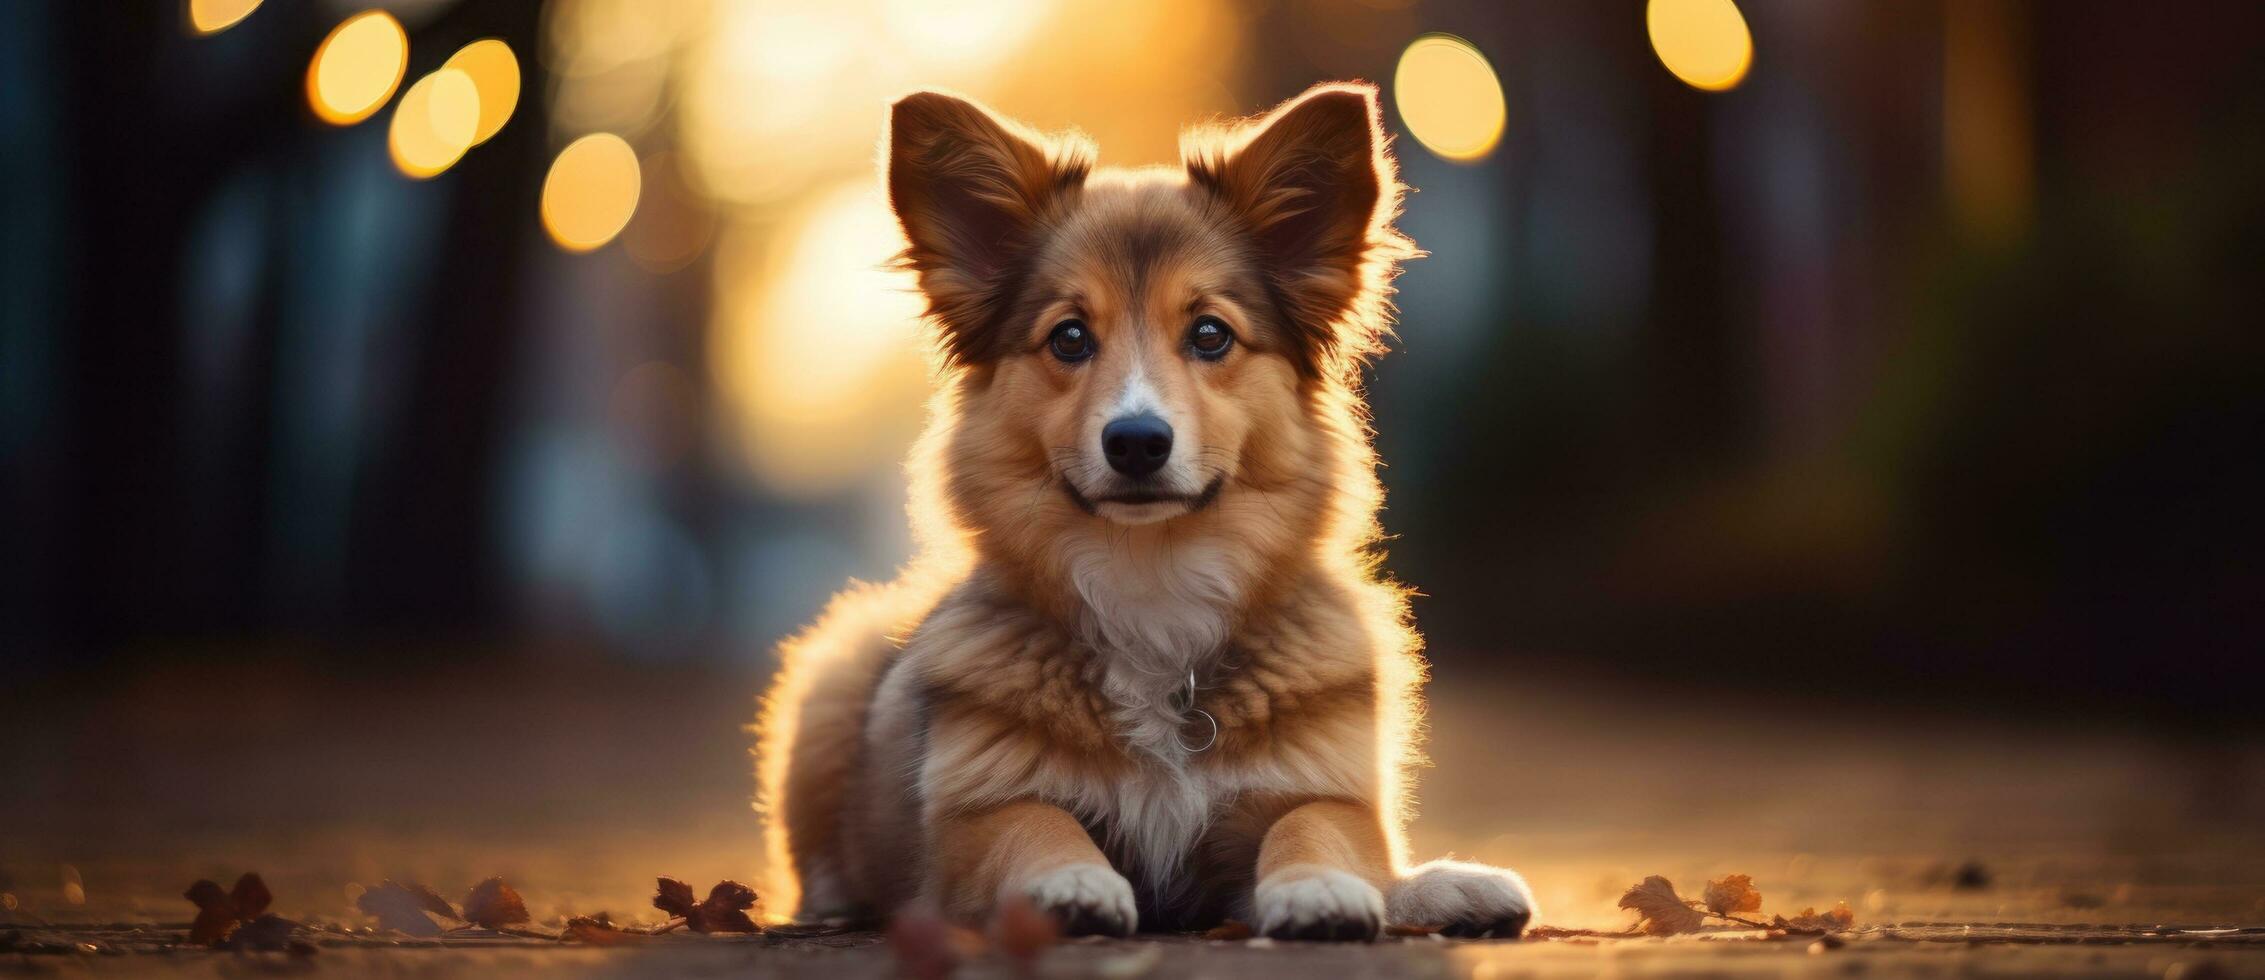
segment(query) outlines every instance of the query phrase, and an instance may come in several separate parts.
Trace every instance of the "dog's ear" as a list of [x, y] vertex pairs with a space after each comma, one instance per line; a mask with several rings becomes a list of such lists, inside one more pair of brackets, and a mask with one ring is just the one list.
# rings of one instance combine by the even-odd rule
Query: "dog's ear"
[[1411, 244], [1391, 228], [1401, 193], [1378, 115], [1376, 88], [1366, 84], [1328, 84], [1314, 87], [1262, 117], [1231, 130], [1190, 133], [1182, 152], [1191, 178], [1240, 219], [1281, 300], [1288, 327], [1312, 353], [1308, 366], [1319, 368], [1379, 352], [1388, 322], [1386, 298], [1399, 261], [1414, 254]]
[[947, 354], [958, 360], [981, 360], [996, 352], [1003, 317], [1026, 267], [1026, 256], [1041, 223], [1060, 200], [1081, 186], [1093, 159], [1090, 145], [1076, 138], [1046, 139], [967, 100], [936, 92], [920, 92], [901, 99], [892, 106], [887, 149], [889, 198], [910, 243], [903, 260], [917, 275]]

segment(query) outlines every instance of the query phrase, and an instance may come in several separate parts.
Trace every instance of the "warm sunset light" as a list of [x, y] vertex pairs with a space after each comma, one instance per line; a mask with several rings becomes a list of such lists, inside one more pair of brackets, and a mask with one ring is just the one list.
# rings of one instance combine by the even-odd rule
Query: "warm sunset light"
[[512, 116], [520, 93], [521, 75], [516, 55], [507, 43], [500, 39], [490, 38], [473, 42], [458, 51], [445, 63], [444, 68], [455, 69], [467, 75], [476, 88], [478, 97], [478, 118], [472, 144], [477, 145], [485, 142], [499, 131]]
[[641, 183], [640, 165], [634, 149], [620, 137], [606, 132], [580, 138], [565, 148], [554, 161], [545, 182], [541, 202], [542, 222], [554, 241], [569, 252], [592, 251], [614, 238], [630, 220], [638, 205]]
[[1498, 144], [1506, 120], [1505, 100], [1497, 77], [1483, 55], [1467, 41], [1447, 35], [1429, 35], [1414, 41], [1401, 56], [1394, 76], [1393, 95], [1400, 115], [1418, 142], [1431, 151], [1450, 160], [1473, 161], [1485, 157]]
[[420, 179], [432, 177], [450, 168], [472, 144], [482, 113], [480, 93], [469, 75], [457, 69], [443, 68], [413, 83], [397, 104], [389, 132], [389, 149], [395, 165], [403, 174]]
[[1739, 85], [1750, 67], [1753, 52], [1752, 39], [1745, 20], [1732, 0], [1649, 0], [1646, 18], [1649, 36], [1654, 49], [1664, 66], [1684, 83], [1705, 91], [1724, 91]]
[[929, 382], [917, 323], [922, 306], [909, 274], [890, 268], [889, 259], [905, 245], [894, 219], [872, 181], [851, 179], [818, 196], [814, 203], [788, 219], [791, 232], [774, 251], [744, 233], [724, 241], [715, 264], [720, 320], [710, 336], [712, 362], [724, 394], [737, 409], [750, 460], [758, 475], [775, 490], [802, 496], [839, 489], [877, 467], [891, 466], [917, 426]]
[[320, 118], [336, 125], [350, 125], [369, 117], [385, 104], [401, 81], [407, 62], [408, 40], [405, 32], [394, 16], [380, 9], [357, 14], [337, 26], [317, 49], [307, 72], [306, 89], [310, 105]]
[[206, 35], [217, 33], [235, 25], [260, 6], [262, 0], [187, 0], [187, 12], [190, 25], [195, 33]]

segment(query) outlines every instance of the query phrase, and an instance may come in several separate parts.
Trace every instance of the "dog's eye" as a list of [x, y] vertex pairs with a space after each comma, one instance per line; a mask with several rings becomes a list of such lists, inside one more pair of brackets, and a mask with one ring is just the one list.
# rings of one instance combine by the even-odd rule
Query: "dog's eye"
[[1207, 315], [1198, 318], [1190, 329], [1188, 341], [1191, 348], [1198, 356], [1208, 360], [1216, 360], [1223, 356], [1233, 344], [1232, 330], [1219, 318]]
[[1083, 322], [1075, 319], [1068, 319], [1056, 325], [1049, 338], [1049, 347], [1054, 356], [1065, 363], [1075, 363], [1089, 358], [1094, 352], [1095, 346], [1089, 331]]

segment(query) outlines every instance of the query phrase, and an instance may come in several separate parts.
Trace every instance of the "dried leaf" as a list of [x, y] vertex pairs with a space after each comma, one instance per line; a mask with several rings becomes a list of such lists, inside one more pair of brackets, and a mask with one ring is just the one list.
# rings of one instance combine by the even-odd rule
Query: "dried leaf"
[[1828, 911], [1820, 913], [1813, 908], [1806, 908], [1798, 915], [1790, 919], [1781, 916], [1774, 918], [1773, 927], [1791, 932], [1814, 933], [1829, 933], [1853, 928], [1854, 918], [1852, 909], [1843, 901]]
[[466, 921], [493, 930], [509, 924], [530, 921], [530, 916], [519, 894], [499, 877], [491, 877], [475, 886], [464, 901], [462, 918]]
[[1060, 925], [1055, 918], [1041, 911], [1029, 899], [1017, 896], [1001, 905], [992, 921], [991, 936], [993, 944], [1015, 962], [1023, 973], [1028, 974], [1041, 953], [1058, 942], [1061, 934]]
[[242, 924], [260, 918], [272, 901], [272, 895], [257, 873], [245, 873], [238, 880], [232, 892], [224, 893], [215, 882], [202, 879], [195, 881], [183, 896], [200, 909], [188, 935], [190, 942], [201, 945], [219, 945], [237, 931]]
[[378, 918], [381, 927], [421, 938], [438, 937], [443, 931], [442, 927], [432, 916], [461, 921], [456, 909], [426, 886], [415, 883], [404, 884], [388, 879], [357, 897], [356, 905], [362, 911]]
[[289, 949], [293, 943], [293, 935], [300, 927], [300, 923], [270, 914], [253, 918], [234, 931], [222, 945], [229, 949], [272, 951]]
[[1703, 902], [1707, 909], [1718, 915], [1760, 911], [1763, 896], [1753, 887], [1750, 876], [1742, 874], [1732, 874], [1709, 882], [1703, 893]]
[[696, 909], [697, 915], [687, 918], [688, 926], [697, 932], [708, 933], [726, 932], [733, 933], [753, 933], [761, 930], [746, 912], [756, 904], [758, 897], [752, 888], [735, 881], [725, 880], [714, 886], [709, 895]]
[[596, 918], [583, 916], [570, 919], [559, 937], [561, 941], [575, 941], [597, 946], [616, 946], [633, 945], [651, 942], [656, 938], [650, 934], [626, 932]]
[[677, 917], [690, 918], [697, 906], [691, 886], [684, 882], [667, 876], [657, 878], [657, 893], [653, 901], [654, 907]]
[[941, 980], [950, 976], [962, 961], [981, 955], [985, 948], [985, 940], [979, 933], [953, 925], [932, 911], [907, 909], [892, 917], [887, 934], [890, 947], [902, 975], [920, 980]]
[[1663, 877], [1654, 874], [1628, 890], [1619, 901], [1618, 907], [1638, 911], [1640, 918], [1639, 925], [1648, 935], [1663, 936], [1692, 932], [1701, 928], [1703, 917], [1676, 893], [1671, 883]]
[[747, 913], [757, 902], [758, 896], [750, 887], [727, 879], [714, 886], [705, 900], [694, 902], [691, 886], [677, 879], [663, 876], [657, 878], [657, 890], [653, 903], [656, 908], [685, 920], [685, 925], [693, 931], [701, 933], [759, 933], [760, 928]]
[[1203, 934], [1204, 939], [1212, 941], [1242, 941], [1252, 938], [1255, 934], [1253, 928], [1249, 923], [1232, 919], [1228, 919]]
[[256, 918], [265, 913], [272, 901], [272, 895], [258, 874], [247, 872], [240, 877], [230, 894], [240, 918], [248, 920]]

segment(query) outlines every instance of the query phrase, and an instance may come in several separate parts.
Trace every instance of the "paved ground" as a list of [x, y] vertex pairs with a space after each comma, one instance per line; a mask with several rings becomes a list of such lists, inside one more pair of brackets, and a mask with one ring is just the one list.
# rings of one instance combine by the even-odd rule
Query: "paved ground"
[[[1061, 944], [1034, 964], [1042, 976], [1389, 976], [1790, 975], [2265, 976], [2265, 750], [2251, 740], [2118, 729], [2072, 719], [1974, 720], [1728, 695], [1643, 699], [1565, 682], [1492, 683], [1448, 669], [1435, 681], [1434, 760], [1414, 838], [1419, 855], [1446, 853], [1520, 867], [1537, 888], [1546, 926], [1617, 931], [1630, 921], [1614, 900], [1644, 875], [1663, 874], [1693, 897], [1709, 877], [1751, 874], [1768, 915], [1848, 902], [1858, 925], [1841, 948], [1741, 931], [1666, 940], [1570, 938], [1476, 944], [1419, 938], [1358, 947], [1164, 941]], [[654, 875], [758, 880], [760, 851], [748, 813], [743, 722], [755, 679], [690, 670], [539, 666], [499, 673], [438, 670], [339, 678], [260, 661], [230, 669], [145, 670], [111, 682], [11, 688], [0, 701], [0, 883], [0, 946], [18, 932], [0, 971], [223, 974], [305, 970], [338, 975], [485, 976], [537, 968], [578, 975], [886, 976], [897, 970], [888, 947], [873, 935], [663, 939], [632, 949], [594, 949], [535, 938], [466, 933], [442, 942], [398, 945], [355, 909], [353, 896], [383, 878], [424, 881], [457, 899], [474, 880], [501, 873], [525, 894], [535, 932], [555, 931], [566, 916], [607, 912], [626, 924], [662, 919], [649, 905]], [[193, 910], [178, 895], [196, 877], [227, 880], [257, 869], [275, 892], [274, 911], [310, 924], [314, 956], [164, 951]], [[1015, 965], [996, 955], [971, 958], [967, 975], [1011, 975]]]

